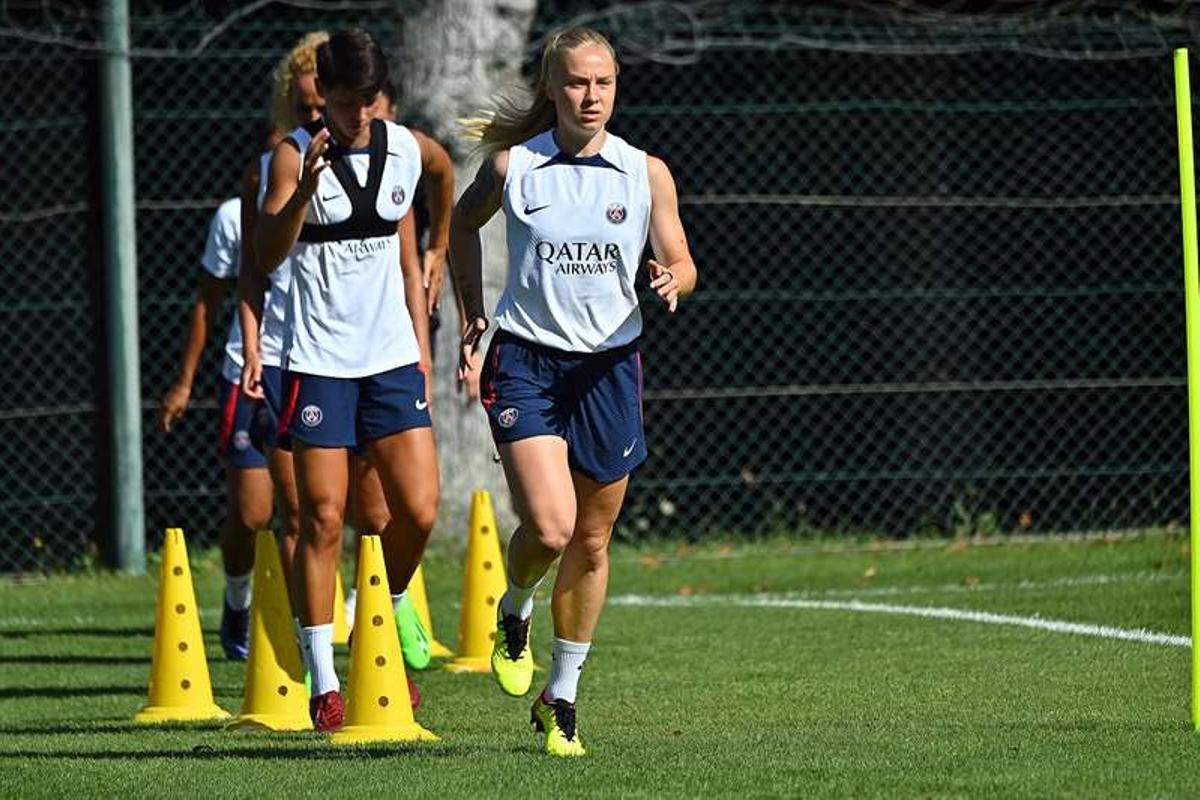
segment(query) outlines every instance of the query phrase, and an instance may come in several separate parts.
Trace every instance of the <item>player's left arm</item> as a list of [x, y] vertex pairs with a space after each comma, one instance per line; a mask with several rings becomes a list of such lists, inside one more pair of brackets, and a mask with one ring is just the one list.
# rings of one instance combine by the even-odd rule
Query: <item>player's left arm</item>
[[679, 214], [677, 193], [674, 180], [666, 164], [656, 157], [648, 156], [648, 169], [651, 194], [650, 239], [655, 258], [648, 260], [652, 287], [673, 314], [680, 300], [688, 295], [696, 288], [697, 270], [690, 253], [684, 229]]
[[400, 265], [405, 287], [405, 300], [412, 322], [420, 353], [420, 369], [424, 372], [426, 379], [426, 402], [432, 402], [432, 356], [430, 330], [423, 270], [418, 254], [414, 213], [411, 208], [398, 225], [400, 248]]
[[452, 162], [446, 149], [431, 138], [417, 131], [412, 131], [420, 147], [422, 164], [422, 174], [427, 183], [426, 199], [430, 222], [428, 246], [424, 254], [422, 269], [427, 298], [427, 314], [431, 314], [438, 304], [443, 286], [449, 239], [449, 225], [454, 199], [454, 175]]

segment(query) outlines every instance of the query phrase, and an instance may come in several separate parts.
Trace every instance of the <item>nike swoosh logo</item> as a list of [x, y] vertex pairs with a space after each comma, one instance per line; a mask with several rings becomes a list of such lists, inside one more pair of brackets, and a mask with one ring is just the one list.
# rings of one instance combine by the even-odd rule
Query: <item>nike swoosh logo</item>
[[423, 400], [417, 400], [415, 405], [418, 410], [425, 410], [428, 406], [428, 402]]
[[527, 204], [523, 210], [526, 215], [530, 215], [544, 209], [549, 207], [549, 203], [545, 205], [539, 206], [531, 208]]
[[623, 457], [628, 457], [633, 451], [636, 445], [637, 440], [635, 439], [623, 452]]

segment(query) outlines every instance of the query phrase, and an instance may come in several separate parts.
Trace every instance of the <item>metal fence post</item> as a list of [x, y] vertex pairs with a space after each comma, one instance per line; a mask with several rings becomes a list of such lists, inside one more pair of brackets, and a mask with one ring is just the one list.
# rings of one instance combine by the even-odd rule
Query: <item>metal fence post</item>
[[133, 161], [132, 91], [129, 46], [129, 21], [127, 0], [105, 0], [102, 17], [104, 46], [101, 68], [101, 116], [102, 190], [105, 261], [106, 269], [107, 343], [111, 373], [109, 377], [109, 411], [111, 418], [112, 519], [110, 523], [116, 567], [124, 571], [139, 574], [145, 571], [145, 549], [137, 295]]

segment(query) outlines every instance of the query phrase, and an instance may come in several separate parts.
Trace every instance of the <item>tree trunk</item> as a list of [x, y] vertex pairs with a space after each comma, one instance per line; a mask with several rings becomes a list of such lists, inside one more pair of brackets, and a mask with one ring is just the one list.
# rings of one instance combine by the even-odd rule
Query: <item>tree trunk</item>
[[[494, 93], [521, 82], [520, 69], [527, 52], [528, 37], [536, 6], [535, 0], [436, 0], [405, 14], [402, 50], [393, 60], [403, 89], [404, 112], [416, 112], [432, 123], [434, 135], [449, 148], [455, 160], [456, 196], [470, 183], [480, 160], [455, 135], [455, 120], [490, 107]], [[458, 392], [456, 376], [460, 324], [448, 276], [441, 304], [443, 323], [434, 340], [437, 362], [434, 371], [434, 419], [441, 469], [441, 505], [438, 536], [460, 539], [466, 535], [471, 492], [480, 487], [491, 492], [500, 531], [511, 531], [516, 523], [502, 469], [497, 460], [486, 418], [478, 401], [469, 401]], [[482, 231], [485, 302], [493, 308], [504, 286], [507, 270], [503, 215], [499, 214]]]

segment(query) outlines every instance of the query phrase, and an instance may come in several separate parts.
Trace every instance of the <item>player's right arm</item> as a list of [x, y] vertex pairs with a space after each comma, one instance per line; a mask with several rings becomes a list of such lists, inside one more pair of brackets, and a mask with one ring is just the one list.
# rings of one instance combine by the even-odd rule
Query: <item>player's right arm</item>
[[274, 270], [280, 265], [298, 239], [310, 201], [316, 190], [320, 173], [330, 165], [323, 157], [330, 134], [327, 127], [314, 135], [305, 152], [301, 154], [295, 141], [289, 137], [276, 146], [272, 156], [268, 189], [259, 218], [255, 235], [256, 269], [264, 274]]
[[509, 152], [505, 150], [491, 155], [482, 163], [473, 181], [461, 195], [452, 213], [450, 225], [450, 262], [462, 337], [458, 381], [467, 383], [472, 396], [476, 396], [480, 363], [479, 349], [481, 338], [488, 326], [482, 291], [482, 249], [479, 231], [501, 207]]
[[210, 322], [219, 315], [220, 305], [225, 293], [227, 282], [202, 269], [198, 284], [197, 295], [192, 307], [177, 380], [168, 390], [161, 400], [157, 427], [164, 432], [169, 432], [172, 426], [184, 413], [188, 406], [198, 364], [203, 354]]

